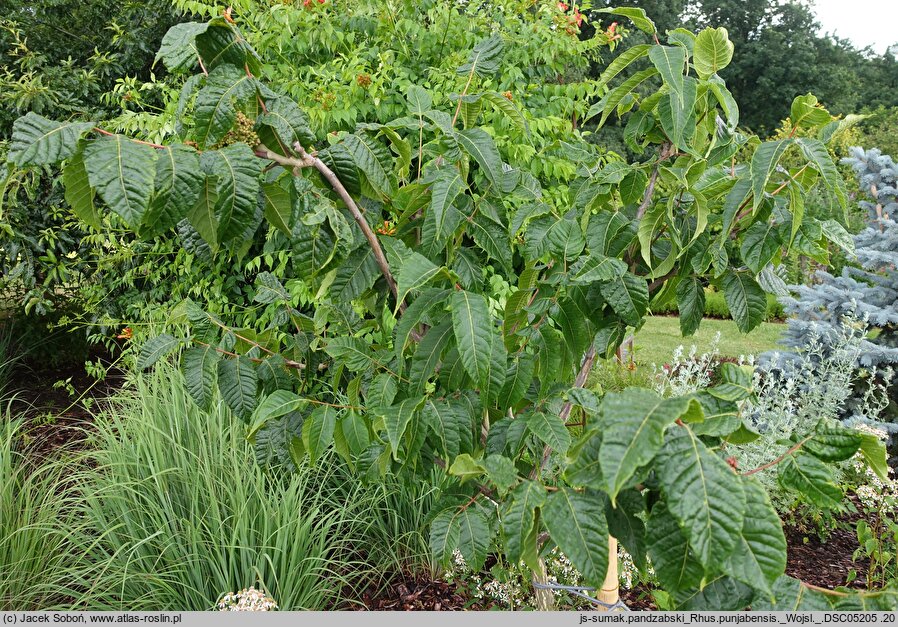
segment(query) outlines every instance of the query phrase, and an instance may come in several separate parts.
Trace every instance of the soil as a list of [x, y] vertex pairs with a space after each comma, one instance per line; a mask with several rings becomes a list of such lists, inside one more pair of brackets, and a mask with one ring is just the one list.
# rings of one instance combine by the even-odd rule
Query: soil
[[[103, 402], [123, 385], [124, 373], [111, 367], [103, 380], [97, 381], [86, 373], [83, 364], [68, 364], [49, 370], [26, 364], [16, 368], [9, 385], [10, 393], [14, 396], [12, 408], [15, 414], [25, 416], [24, 428], [27, 452], [39, 459], [46, 457], [61, 449], [81, 448], [90, 428], [92, 416]], [[90, 356], [94, 362], [99, 358], [106, 368], [112, 361], [107, 353], [97, 353]], [[68, 382], [65, 386], [54, 386], [58, 382]]]

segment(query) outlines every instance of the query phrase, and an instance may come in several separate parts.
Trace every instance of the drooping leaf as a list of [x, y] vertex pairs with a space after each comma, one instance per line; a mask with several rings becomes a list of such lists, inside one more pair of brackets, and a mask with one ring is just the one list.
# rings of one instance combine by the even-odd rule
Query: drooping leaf
[[121, 217], [131, 228], [136, 228], [140, 225], [151, 198], [156, 168], [155, 163], [156, 155], [154, 149], [148, 146], [134, 142], [120, 135], [115, 135], [90, 142], [84, 149], [84, 164], [91, 185], [107, 206]]
[[818, 424], [811, 437], [804, 445], [804, 450], [821, 460], [828, 462], [844, 461], [852, 457], [862, 445], [863, 440], [862, 433], [854, 429], [847, 428], [838, 423]]
[[94, 203], [94, 190], [91, 188], [83, 160], [83, 153], [76, 153], [67, 163], [63, 171], [63, 181], [65, 188], [65, 198], [77, 217], [90, 226], [98, 230], [102, 227], [101, 217]]
[[176, 73], [192, 70], [198, 64], [199, 54], [196, 47], [196, 37], [208, 29], [210, 23], [187, 22], [173, 25], [163, 37], [154, 61], [162, 60], [169, 72]]
[[380, 275], [379, 267], [370, 247], [364, 244], [352, 252], [347, 259], [340, 264], [335, 277], [330, 287], [330, 295], [337, 302], [349, 302], [359, 297], [367, 290], [372, 287], [376, 280]]
[[481, 511], [473, 507], [463, 508], [458, 513], [459, 536], [458, 543], [458, 549], [468, 566], [476, 572], [482, 568], [491, 544], [492, 536], [487, 519]]
[[394, 181], [391, 175], [392, 169], [392, 158], [386, 146], [364, 133], [359, 133], [345, 136], [343, 143], [354, 161], [357, 167], [364, 175], [375, 191], [387, 197], [392, 196], [395, 191]]
[[462, 449], [462, 444], [465, 439], [469, 440], [472, 427], [472, 417], [469, 410], [464, 403], [456, 400], [438, 400], [428, 399], [422, 409], [422, 417], [430, 426], [440, 443], [442, 453], [446, 459], [454, 459]]
[[277, 181], [271, 182], [262, 182], [261, 189], [264, 205], [264, 214], [269, 223], [282, 231], [288, 237], [292, 235], [291, 224], [291, 219], [293, 207], [293, 200], [289, 190], [285, 188], [283, 184]]
[[670, 87], [671, 93], [681, 100], [684, 89], [684, 74], [687, 52], [683, 47], [655, 45], [648, 51], [648, 56], [661, 75], [665, 83]]
[[605, 579], [609, 559], [608, 530], [604, 512], [604, 503], [600, 493], [592, 492], [580, 493], [565, 487], [549, 494], [541, 508], [542, 517], [553, 540], [581, 574], [588, 585], [599, 587]]
[[502, 524], [501, 528], [505, 543], [505, 552], [509, 561], [514, 564], [523, 559], [532, 568], [536, 566], [537, 557], [536, 534], [536, 522], [535, 518], [536, 510], [544, 504], [547, 493], [544, 487], [540, 483], [533, 481], [523, 481], [509, 496], [500, 519]]
[[197, 204], [205, 178], [195, 151], [183, 145], [175, 145], [157, 151], [154, 195], [144, 216], [141, 232], [150, 235], [160, 234], [173, 228]]
[[216, 200], [214, 209], [217, 226], [217, 241], [223, 243], [235, 240], [242, 240], [247, 229], [258, 223], [256, 221], [260, 183], [259, 178], [263, 164], [262, 160], [255, 157], [251, 149], [244, 143], [235, 143], [219, 150], [204, 152], [200, 162], [206, 171], [217, 178]]
[[621, 319], [629, 325], [638, 327], [648, 308], [648, 286], [645, 280], [628, 272], [612, 280], [601, 284], [600, 289], [602, 294]]
[[791, 138], [765, 142], [764, 141], [755, 151], [752, 157], [750, 168], [752, 184], [753, 206], [756, 211], [764, 197], [764, 190], [769, 180], [780, 160], [786, 151], [795, 141]]
[[800, 451], [796, 454], [789, 455], [780, 463], [778, 479], [783, 488], [795, 490], [813, 503], [821, 507], [832, 508], [838, 506], [843, 497], [843, 492], [835, 482], [828, 466], [815, 457]]
[[648, 552], [658, 580], [667, 591], [677, 592], [690, 589], [699, 584], [704, 573], [701, 563], [697, 560], [677, 519], [670, 511], [666, 503], [660, 502], [655, 504], [648, 519], [647, 528]]
[[211, 147], [222, 139], [235, 123], [238, 104], [243, 103], [256, 92], [255, 80], [240, 69], [231, 65], [220, 65], [210, 72], [202, 89], [197, 93], [195, 107], [195, 121], [194, 134], [199, 148], [203, 150]]
[[659, 101], [658, 110], [662, 128], [674, 145], [686, 152], [693, 152], [692, 141], [696, 131], [696, 120], [694, 111], [697, 97], [697, 81], [691, 77], [681, 77], [682, 83], [682, 91], [678, 93], [673, 90]]
[[303, 405], [303, 401], [299, 396], [292, 392], [287, 390], [276, 390], [269, 394], [259, 403], [254, 411], [250, 420], [250, 429], [247, 437], [250, 438], [270, 420], [276, 419], [289, 413], [297, 410]]
[[482, 129], [476, 128], [456, 132], [455, 137], [459, 144], [478, 164], [489, 181], [498, 189], [504, 192], [510, 192], [506, 185], [502, 165], [502, 160], [493, 138]]
[[780, 519], [765, 490], [756, 480], [746, 479], [741, 483], [745, 493], [746, 508], [743, 520], [743, 528], [735, 549], [726, 563], [725, 572], [737, 580], [771, 596], [772, 592], [771, 586], [785, 571], [787, 546]]
[[481, 77], [487, 77], [495, 73], [499, 68], [504, 45], [501, 37], [497, 34], [480, 41], [475, 45], [468, 58], [467, 62], [462, 65], [457, 69], [457, 73], [462, 74], [475, 74]]
[[50, 120], [31, 111], [14, 121], [9, 151], [7, 158], [18, 167], [35, 166], [54, 164], [71, 157], [79, 147], [79, 140], [93, 125], [88, 122], [68, 122], [62, 123]]
[[441, 358], [454, 336], [454, 330], [451, 320], [446, 320], [428, 330], [423, 339], [419, 342], [418, 347], [413, 357], [409, 372], [409, 378], [413, 382], [412, 387], [413, 393], [423, 394], [428, 380], [434, 373]]
[[553, 413], [548, 413], [540, 411], [528, 412], [524, 418], [531, 431], [543, 442], [553, 450], [561, 454], [565, 454], [570, 446], [571, 441], [570, 434], [567, 428], [561, 418]]
[[163, 357], [175, 350], [181, 343], [181, 341], [169, 334], [164, 333], [149, 339], [142, 345], [136, 364], [138, 370], [144, 370], [150, 367]]
[[629, 18], [638, 29], [650, 35], [657, 32], [654, 22], [648, 18], [644, 9], [636, 7], [615, 7], [611, 8], [594, 9], [593, 12], [598, 13], [606, 13], [616, 15], [620, 15]]
[[303, 424], [303, 434], [306, 441], [306, 447], [309, 454], [310, 462], [314, 465], [317, 460], [333, 442], [339, 412], [336, 408], [326, 405], [319, 405], [312, 413]]
[[605, 86], [619, 74], [633, 63], [646, 55], [652, 46], [651, 44], [639, 44], [633, 46], [622, 52], [611, 61], [601, 74], [599, 81], [598, 88]]
[[208, 409], [212, 401], [216, 381], [217, 365], [221, 355], [211, 346], [200, 346], [186, 350], [183, 354], [181, 360], [181, 370], [183, 374], [187, 390], [197, 405], [204, 409]]
[[800, 581], [789, 576], [783, 575], [775, 581], [772, 589], [774, 600], [761, 596], [753, 602], [751, 609], [761, 611], [832, 611], [832, 604], [825, 595], [818, 591], [809, 588]]
[[690, 401], [686, 398], [663, 399], [649, 389], [632, 388], [620, 393], [607, 393], [602, 404], [601, 428], [603, 432], [603, 443], [600, 463], [607, 492], [613, 503], [619, 492], [639, 468], [651, 462], [661, 447], [665, 429], [686, 413]]
[[460, 290], [453, 293], [450, 299], [450, 304], [454, 334], [463, 365], [468, 374], [482, 385], [488, 385], [492, 362], [493, 341], [500, 341], [495, 330], [486, 299], [480, 294]]
[[740, 250], [743, 261], [753, 273], [758, 274], [771, 260], [782, 245], [777, 225], [769, 221], [758, 221], [751, 225], [745, 232]]
[[847, 206], [847, 194], [844, 181], [840, 174], [823, 142], [815, 138], [804, 137], [796, 140], [805, 158], [809, 160], [820, 174], [827, 188], [834, 193], [841, 207], [845, 210]]
[[694, 334], [698, 329], [704, 314], [705, 295], [701, 280], [695, 276], [689, 276], [682, 279], [677, 286], [677, 302], [681, 332], [685, 337]]
[[739, 478], [728, 464], [709, 450], [701, 440], [687, 427], [668, 428], [658, 460], [659, 477], [671, 512], [683, 526], [690, 544], [700, 562], [707, 568], [715, 568], [725, 561], [733, 551], [741, 533], [745, 508], [745, 496]]
[[[288, 98], [282, 96], [275, 98], [266, 99], [266, 110], [255, 119], [258, 127], [269, 127], [272, 131], [271, 140], [276, 140], [285, 153], [293, 150], [294, 143], [298, 142], [307, 150], [311, 149], [316, 139], [312, 131], [308, 117], [296, 103]], [[264, 141], [270, 141], [261, 128], [258, 136]], [[268, 147], [274, 149], [279, 146], [270, 144]]]
[[430, 529], [430, 547], [433, 554], [438, 563], [448, 564], [459, 543], [460, 527], [457, 508], [449, 508], [442, 511], [433, 519]]
[[742, 333], [748, 333], [763, 321], [766, 311], [766, 298], [761, 287], [748, 273], [729, 271], [723, 276], [723, 283], [725, 300], [733, 318]]
[[222, 397], [226, 404], [239, 419], [248, 420], [257, 405], [257, 374], [252, 362], [247, 356], [236, 358], [223, 359], [218, 362], [218, 373], [217, 382]]
[[398, 453], [402, 438], [405, 433], [408, 426], [417, 413], [422, 401], [421, 397], [405, 399], [397, 405], [393, 405], [389, 407], [383, 407], [378, 410], [380, 415], [383, 417], [390, 445], [394, 458], [397, 458]]
[[404, 300], [410, 292], [415, 291], [423, 287], [445, 270], [422, 255], [416, 252], [412, 252], [404, 261], [397, 277], [398, 301]]

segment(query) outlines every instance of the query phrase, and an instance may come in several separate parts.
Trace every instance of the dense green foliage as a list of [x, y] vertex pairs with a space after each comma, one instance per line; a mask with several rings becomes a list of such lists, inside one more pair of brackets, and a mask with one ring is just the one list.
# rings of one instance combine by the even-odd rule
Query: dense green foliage
[[[539, 37], [513, 38], [521, 20], [556, 39], [569, 36], [552, 27], [571, 18], [553, 5], [513, 12], [519, 3], [506, 2], [504, 11], [412, 9], [408, 25], [452, 20], [456, 10], [493, 35], [475, 41], [453, 40], [439, 62], [458, 69], [444, 84], [414, 76], [346, 119], [332, 112], [309, 117], [293, 99], [304, 87], [260, 79], [273, 71], [234, 22], [234, 14], [177, 25], [164, 36], [158, 57], [171, 72], [188, 74], [179, 99], [179, 127], [160, 143], [143, 142], [77, 121], [56, 122], [32, 112], [16, 120], [8, 159], [16, 168], [63, 164], [65, 190], [74, 212], [88, 224], [107, 212], [145, 238], [176, 229], [185, 248], [218, 258], [244, 259], [262, 233], [270, 253], [288, 251], [280, 273], [258, 272], [252, 298], [266, 309], [255, 328], [236, 328], [187, 299], [176, 308], [172, 331], [145, 342], [135, 365], [143, 370], [179, 348], [187, 390], [200, 407], [210, 407], [217, 393], [269, 459], [317, 464], [331, 447], [364, 479], [447, 473], [456, 479], [433, 510], [430, 545], [436, 559], [445, 562], [456, 548], [475, 570], [494, 549], [541, 572], [540, 553], [557, 545], [593, 586], [606, 576], [609, 532], [620, 539], [639, 565], [650, 557], [660, 583], [678, 607], [736, 609], [746, 605], [786, 607], [814, 595], [785, 575], [785, 541], [778, 516], [749, 468], [738, 473], [739, 444], [753, 437], [738, 408], [752, 393], [750, 369], [726, 366], [721, 384], [690, 396], [665, 399], [638, 387], [599, 398], [582, 387], [596, 358], [610, 355], [655, 303], [676, 299], [683, 333], [693, 333], [702, 320], [705, 285], [720, 289], [740, 330], [749, 331], [765, 316], [766, 292], [780, 281], [770, 267], [788, 247], [813, 256], [824, 241], [844, 242], [843, 227], [804, 215], [804, 195], [818, 181], [845, 207], [847, 190], [825, 146], [840, 125], [809, 95], [792, 101], [790, 124], [810, 132], [768, 142], [738, 132], [739, 108], [719, 74], [734, 58], [726, 29], [676, 32], [664, 43], [631, 47], [587, 89], [566, 93], [570, 114], [601, 120], [623, 115], [627, 142], [650, 149], [648, 161], [629, 163], [586, 142], [570, 121], [547, 136], [527, 109], [543, 96], [525, 91], [563, 59], [533, 57], [531, 77], [515, 74], [522, 60], [545, 49]], [[875, 438], [822, 420], [796, 436], [796, 445], [779, 459], [781, 484], [823, 504], [842, 498], [826, 464], [861, 452], [878, 469], [882, 452]], [[838, 607], [884, 607], [893, 601], [885, 594], [841, 598]], [[584, 44], [571, 35], [563, 49], [574, 62], [583, 50], [609, 42], [607, 35]], [[656, 36], [655, 25], [640, 11], [617, 9], [640, 29]], [[272, 8], [258, 20], [279, 18], [306, 19], [302, 8]], [[551, 147], [568, 167], [547, 167], [543, 156]], [[338, 38], [324, 24], [320, 55]], [[787, 153], [799, 156], [800, 167], [776, 167]], [[628, 78], [617, 75], [631, 64], [637, 71]]]

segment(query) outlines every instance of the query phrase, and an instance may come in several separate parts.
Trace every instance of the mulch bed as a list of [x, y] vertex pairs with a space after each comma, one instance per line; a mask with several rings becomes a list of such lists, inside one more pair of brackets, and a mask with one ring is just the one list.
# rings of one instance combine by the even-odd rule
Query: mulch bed
[[[86, 373], [83, 364], [70, 364], [50, 370], [40, 370], [26, 365], [17, 367], [11, 380], [10, 391], [14, 396], [12, 408], [15, 413], [24, 417], [24, 427], [28, 453], [39, 459], [45, 458], [62, 449], [70, 450], [82, 447], [92, 421], [92, 416], [103, 402], [122, 386], [124, 374], [116, 369], [110, 369], [104, 381], [96, 381]], [[55, 382], [68, 380], [75, 392], [74, 397], [63, 387], [54, 387]], [[107, 355], [91, 355], [94, 360], [99, 356], [107, 366], [111, 361]]]
[[356, 611], [442, 611], [487, 610], [492, 607], [468, 598], [461, 594], [456, 585], [440, 581], [431, 581], [427, 578], [403, 576], [381, 588], [370, 587], [362, 592], [358, 602], [350, 602], [342, 609]]
[[813, 585], [830, 589], [840, 586], [845, 586], [849, 572], [854, 569], [857, 573], [857, 578], [848, 587], [864, 588], [868, 566], [866, 558], [853, 561], [852, 556], [858, 545], [854, 529], [837, 528], [831, 531], [825, 543], [815, 535], [807, 535], [794, 528], [786, 528], [786, 534], [789, 550], [786, 574]]

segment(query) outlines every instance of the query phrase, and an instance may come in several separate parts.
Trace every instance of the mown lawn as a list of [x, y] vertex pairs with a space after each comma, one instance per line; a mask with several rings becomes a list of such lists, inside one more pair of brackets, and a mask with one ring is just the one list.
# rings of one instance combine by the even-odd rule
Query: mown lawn
[[688, 351], [693, 344], [697, 347], [699, 354], [708, 350], [716, 334], [720, 332], [718, 348], [721, 355], [736, 357], [740, 355], [757, 354], [777, 348], [777, 342], [786, 327], [780, 323], [763, 323], [747, 335], [739, 332], [734, 322], [729, 320], [703, 319], [699, 330], [695, 335], [685, 338], [681, 335], [678, 318], [670, 316], [655, 316], [648, 319], [644, 327], [635, 336], [635, 359], [638, 364], [664, 364], [671, 360], [674, 350], [681, 345]]

